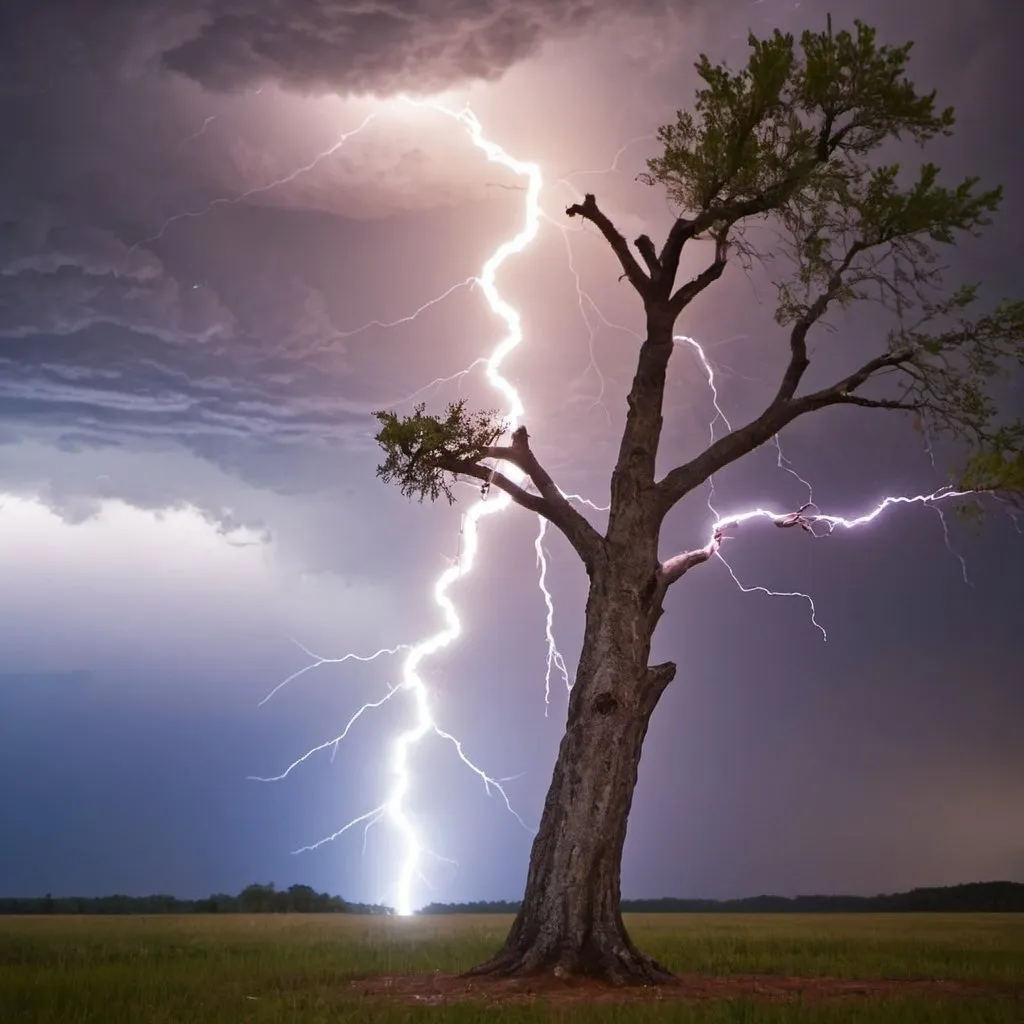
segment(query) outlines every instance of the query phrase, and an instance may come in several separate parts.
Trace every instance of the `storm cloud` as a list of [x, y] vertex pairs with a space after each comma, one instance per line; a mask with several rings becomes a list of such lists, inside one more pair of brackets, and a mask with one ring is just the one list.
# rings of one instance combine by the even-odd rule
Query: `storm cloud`
[[697, 5], [699, 0], [683, 4], [660, 0], [338, 0], [313, 0], [293, 5], [254, 0], [204, 0], [171, 5], [114, 0], [100, 8], [83, 0], [58, 0], [45, 6], [17, 0], [5, 6], [3, 51], [22, 65], [44, 53], [62, 53], [74, 67], [112, 65], [124, 70], [137, 70], [153, 60], [198, 82], [210, 90], [230, 92], [274, 81], [303, 92], [390, 93], [405, 90], [438, 92], [471, 80], [494, 81], [520, 61], [535, 56], [548, 41], [576, 36], [614, 21], [659, 17]]

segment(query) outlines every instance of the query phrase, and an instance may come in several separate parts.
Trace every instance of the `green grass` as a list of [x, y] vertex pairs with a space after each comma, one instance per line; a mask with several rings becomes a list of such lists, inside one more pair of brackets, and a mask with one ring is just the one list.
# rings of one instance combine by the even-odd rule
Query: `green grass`
[[[553, 1009], [542, 1004], [496, 1009], [467, 1005], [432, 1008], [354, 1001], [346, 980], [357, 975], [463, 970], [492, 952], [503, 937], [510, 919], [486, 916], [392, 919], [340, 916], [225, 916], [219, 917], [72, 917], [0, 918], [0, 1021], [4, 1024], [170, 1024], [174, 1022], [295, 1022], [428, 1020], [442, 1022], [557, 1020], [739, 1022], [747, 1024], [888, 1022], [934, 1024], [1020, 1024], [1024, 1019], [1024, 1001], [998, 993], [961, 999], [905, 996], [829, 1003], [783, 1004], [741, 1000]], [[636, 915], [627, 920], [636, 942], [675, 971], [719, 975], [756, 973], [853, 978], [940, 978], [1016, 984], [1024, 996], [1024, 915], [718, 916]]]

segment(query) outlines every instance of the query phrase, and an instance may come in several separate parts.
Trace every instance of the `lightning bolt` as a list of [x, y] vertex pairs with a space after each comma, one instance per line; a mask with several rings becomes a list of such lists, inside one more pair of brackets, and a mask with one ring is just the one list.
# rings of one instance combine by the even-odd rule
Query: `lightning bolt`
[[742, 583], [728, 562], [721, 556], [720, 548], [727, 535], [725, 531], [754, 519], [766, 519], [783, 528], [798, 526], [819, 539], [822, 535], [814, 529], [820, 523], [828, 535], [840, 528], [848, 530], [864, 526], [874, 521], [887, 509], [896, 505], [920, 504], [940, 512], [935, 503], [945, 500], [968, 496], [978, 492], [943, 487], [931, 493], [908, 496], [902, 495], [886, 496], [867, 512], [853, 517], [818, 512], [806, 513], [809, 505], [794, 513], [762, 508], [751, 509], [717, 518], [711, 528], [711, 535], [707, 544], [701, 551], [709, 557], [714, 556], [720, 559], [741, 591], [748, 593], [757, 592], [776, 597], [797, 597], [806, 600], [810, 607], [812, 624], [821, 632], [823, 639], [827, 639], [827, 631], [817, 620], [815, 604], [811, 596], [802, 592], [778, 592], [759, 585], [749, 586]]
[[649, 141], [656, 141], [657, 136], [650, 134], [646, 134], [633, 137], [619, 147], [608, 166], [602, 169], [588, 169], [573, 171], [556, 180], [554, 185], [566, 187], [576, 197], [577, 201], [581, 201], [583, 197], [572, 184], [572, 179], [585, 176], [601, 176], [611, 174], [619, 170], [619, 162], [624, 154], [633, 146], [640, 142]]
[[[461, 634], [461, 624], [454, 604], [448, 593], [452, 585], [473, 569], [479, 547], [479, 521], [506, 509], [512, 500], [501, 491], [491, 501], [483, 496], [466, 511], [463, 523], [463, 548], [457, 564], [444, 571], [434, 584], [434, 598], [446, 621], [444, 628], [413, 647], [403, 665], [401, 688], [412, 696], [417, 710], [417, 722], [393, 742], [391, 770], [393, 785], [385, 804], [385, 813], [404, 838], [406, 850], [396, 886], [395, 906], [398, 914], [410, 914], [413, 908], [412, 883], [416, 876], [423, 846], [405, 808], [405, 799], [410, 789], [409, 750], [431, 731], [453, 744], [462, 762], [478, 775], [488, 789], [493, 785], [502, 795], [509, 810], [513, 810], [502, 787], [467, 758], [458, 740], [441, 730], [430, 713], [428, 689], [418, 671], [423, 661], [453, 642]], [[538, 165], [517, 160], [484, 136], [481, 124], [468, 108], [456, 112], [434, 103], [424, 104], [457, 121], [467, 132], [474, 145], [491, 161], [526, 179], [525, 224], [515, 236], [501, 245], [485, 264], [477, 282], [494, 314], [506, 323], [506, 333], [484, 366], [489, 383], [507, 400], [506, 420], [514, 430], [525, 410], [517, 389], [501, 373], [502, 362], [524, 340], [519, 313], [500, 294], [495, 283], [498, 272], [507, 259], [523, 251], [535, 238], [539, 230], [542, 177]], [[513, 482], [521, 483], [526, 475], [514, 467], [508, 467]]]
[[273, 190], [291, 182], [312, 170], [343, 147], [348, 140], [362, 132], [378, 116], [378, 112], [370, 112], [356, 128], [341, 134], [333, 144], [316, 155], [312, 160], [281, 177], [254, 187], [232, 196], [214, 198], [197, 210], [180, 212], [167, 218], [157, 233], [134, 244], [128, 252], [132, 252], [140, 246], [161, 240], [169, 227], [178, 221], [203, 217], [218, 205], [236, 205], [254, 196]]
[[301, 676], [308, 672], [325, 664], [342, 664], [348, 661], [353, 660], [366, 663], [373, 661], [383, 656], [396, 654], [400, 651], [409, 649], [407, 645], [400, 645], [390, 648], [383, 648], [370, 655], [363, 656], [351, 653], [338, 657], [324, 657], [314, 653], [292, 637], [292, 642], [304, 652], [312, 661], [290, 675], [278, 684], [259, 702], [258, 707], [262, 707], [282, 689]]
[[798, 481], [807, 492], [807, 505], [814, 505], [812, 485], [793, 468], [792, 464], [784, 454], [779, 437], [775, 435], [772, 440], [777, 452], [777, 459], [776, 464], [779, 469], [789, 474]]
[[550, 703], [552, 674], [556, 671], [561, 676], [567, 691], [571, 690], [572, 684], [565, 660], [558, 647], [554, 633], [554, 602], [547, 585], [548, 565], [544, 542], [548, 520], [538, 515], [539, 527], [535, 543], [536, 560], [538, 571], [538, 584], [545, 607], [546, 668], [544, 682], [545, 717], [547, 717]]
[[179, 148], [189, 142], [199, 138], [205, 134], [210, 124], [217, 119], [219, 115], [215, 113], [206, 117], [203, 122], [202, 126], [195, 132], [182, 139], [179, 144]]
[[[550, 702], [552, 677], [556, 672], [563, 680], [567, 693], [571, 691], [573, 685], [564, 657], [558, 647], [554, 632], [554, 602], [547, 585], [548, 562], [544, 542], [548, 520], [538, 515], [539, 527], [535, 543], [536, 562], [538, 570], [538, 585], [545, 607], [546, 666], [544, 688], [545, 717], [548, 717]], [[596, 511], [608, 511], [611, 506], [598, 504], [580, 495], [561, 492], [566, 499], [583, 505]]]
[[339, 333], [338, 338], [348, 339], [373, 327], [384, 329], [390, 329], [413, 321], [433, 306], [443, 301], [456, 292], [465, 288], [471, 288], [480, 282], [476, 277], [470, 277], [451, 286], [439, 295], [425, 302], [410, 314], [401, 317], [391, 321], [371, 320], [354, 329]]
[[[799, 526], [816, 537], [823, 536], [815, 531], [815, 525], [821, 524], [829, 536], [838, 528], [853, 529], [871, 523], [889, 507], [901, 504], [920, 504], [931, 509], [939, 516], [946, 548], [960, 563], [964, 582], [970, 585], [966, 559], [952, 548], [948, 525], [942, 510], [935, 502], [971, 495], [974, 491], [959, 491], [947, 486], [930, 493], [910, 496], [886, 496], [868, 512], [853, 518], [821, 513], [814, 500], [812, 485], [795, 470], [783, 451], [779, 437], [775, 435], [772, 440], [777, 453], [776, 467], [795, 478], [807, 490], [807, 501], [797, 513], [786, 513], [760, 508], [748, 510], [722, 517], [714, 505], [714, 478], [710, 476], [707, 506], [714, 518], [708, 543], [700, 550], [708, 557], [714, 556], [723, 564], [739, 590], [744, 593], [760, 593], [772, 597], [801, 599], [808, 604], [811, 624], [827, 639], [827, 631], [818, 620], [815, 602], [810, 594], [800, 591], [777, 591], [764, 586], [744, 584], [720, 550], [727, 530], [751, 519], [768, 519], [780, 527]], [[714, 369], [703, 348], [694, 338], [684, 335], [675, 335], [673, 341], [692, 347], [703, 370], [711, 394], [714, 416], [709, 422], [709, 441], [713, 444], [716, 439], [716, 426], [720, 421], [730, 432], [733, 428], [721, 407]], [[808, 509], [816, 510], [806, 515]]]
[[[449, 593], [453, 585], [473, 570], [479, 547], [479, 523], [507, 508], [512, 500], [502, 491], [489, 498], [485, 492], [463, 515], [459, 557], [440, 574], [433, 586], [433, 600], [442, 612], [443, 628], [416, 644], [407, 646], [400, 679], [380, 700], [365, 703], [353, 714], [339, 734], [307, 751], [277, 776], [263, 777], [259, 781], [280, 781], [308, 759], [329, 748], [336, 749], [362, 715], [401, 695], [411, 700], [414, 722], [392, 740], [389, 767], [390, 785], [383, 803], [355, 818], [330, 835], [296, 852], [315, 849], [362, 824], [365, 832], [374, 825], [387, 820], [402, 838], [404, 853], [392, 893], [397, 914], [408, 915], [414, 909], [413, 882], [419, 877], [422, 855], [429, 853], [407, 808], [413, 784], [412, 752], [430, 733], [450, 744], [463, 764], [481, 780], [487, 792], [499, 792], [508, 811], [529, 830], [511, 804], [501, 780], [493, 778], [471, 760], [458, 739], [440, 727], [431, 708], [429, 688], [419, 672], [425, 661], [454, 642], [463, 631], [457, 609]], [[407, 316], [391, 321], [375, 320], [345, 334], [349, 337], [371, 327], [390, 327], [409, 322], [462, 287], [479, 288], [493, 313], [505, 324], [506, 333], [483, 363], [487, 380], [506, 402], [505, 419], [512, 431], [525, 411], [519, 392], [501, 373], [502, 363], [524, 338], [519, 313], [499, 292], [495, 280], [505, 261], [523, 251], [539, 233], [542, 175], [538, 165], [516, 159], [484, 135], [481, 124], [470, 109], [454, 110], [430, 101], [403, 99], [408, 104], [433, 110], [456, 121], [488, 160], [527, 180], [523, 226], [518, 233], [498, 247], [484, 265], [479, 276], [457, 283]], [[554, 645], [550, 627], [553, 605], [545, 581], [546, 567], [541, 534], [536, 547], [541, 567], [541, 586], [548, 608], [548, 633], [554, 654], [549, 657], [564, 670], [564, 662]], [[307, 651], [313, 661], [273, 689], [266, 699], [303, 673], [324, 664], [359, 657], [350, 654], [338, 659], [321, 658]], [[525, 483], [525, 473], [510, 465], [505, 472], [516, 483]], [[391, 647], [359, 660], [366, 661], [398, 651]], [[463, 375], [468, 369], [450, 378], [440, 378], [426, 387]]]

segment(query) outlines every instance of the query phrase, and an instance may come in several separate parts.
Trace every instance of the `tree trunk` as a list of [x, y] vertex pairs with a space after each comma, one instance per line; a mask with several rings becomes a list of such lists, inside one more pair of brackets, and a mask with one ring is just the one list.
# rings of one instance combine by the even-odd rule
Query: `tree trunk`
[[583, 649], [569, 704], [568, 719], [531, 857], [523, 903], [501, 952], [469, 972], [473, 975], [574, 974], [596, 977], [619, 983], [655, 983], [670, 980], [671, 973], [636, 948], [625, 931], [620, 912], [620, 873], [622, 852], [643, 743], [652, 711], [675, 672], [675, 665], [648, 666], [650, 639], [661, 608], [653, 587], [642, 583], [653, 580], [651, 563], [633, 552], [627, 570], [608, 567], [593, 576], [588, 602]]

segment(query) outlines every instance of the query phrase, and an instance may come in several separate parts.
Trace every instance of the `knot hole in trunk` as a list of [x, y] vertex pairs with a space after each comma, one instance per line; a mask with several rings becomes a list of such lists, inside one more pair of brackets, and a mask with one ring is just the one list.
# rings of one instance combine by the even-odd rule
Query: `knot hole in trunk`
[[619, 704], [618, 700], [610, 693], [604, 692], [597, 695], [593, 703], [593, 709], [595, 713], [602, 716], [606, 716], [611, 714], [618, 708]]

